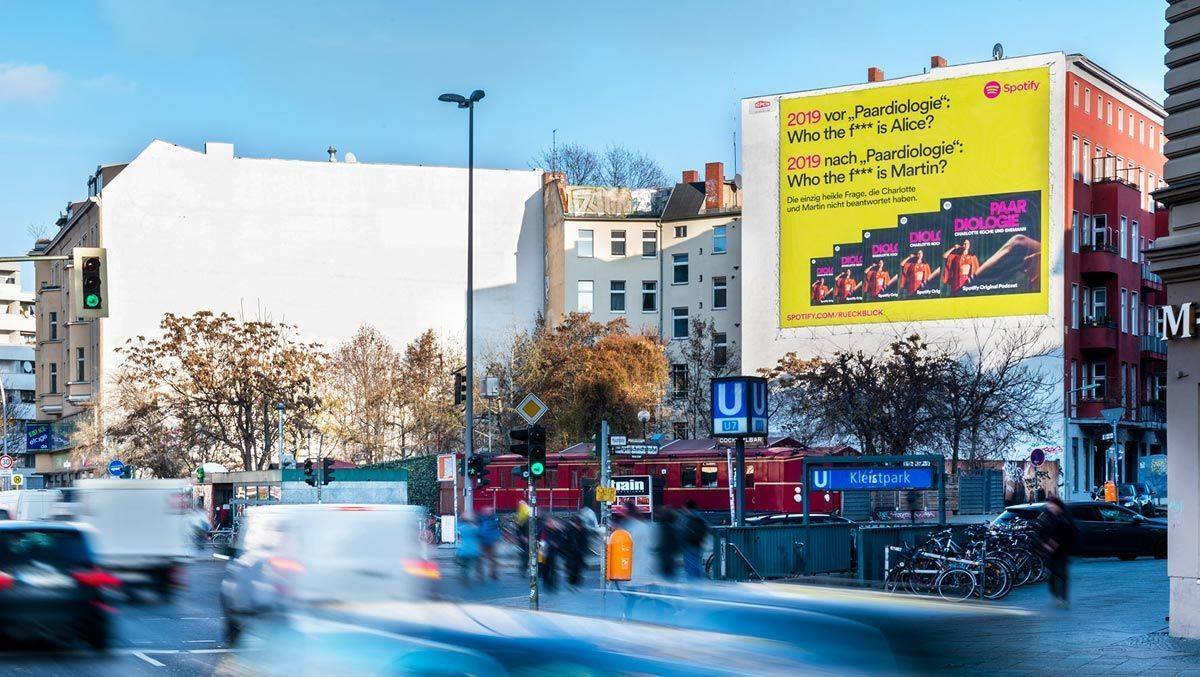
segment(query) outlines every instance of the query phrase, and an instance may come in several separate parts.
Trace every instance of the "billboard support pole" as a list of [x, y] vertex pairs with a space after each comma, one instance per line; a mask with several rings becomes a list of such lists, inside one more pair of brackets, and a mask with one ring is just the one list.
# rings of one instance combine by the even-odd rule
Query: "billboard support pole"
[[803, 524], [807, 527], [810, 523], [809, 486], [809, 477], [808, 456], [802, 457], [802, 478], [800, 487], [801, 491], [803, 511]]
[[735, 444], [735, 466], [734, 468], [736, 480], [735, 507], [735, 518], [736, 526], [741, 527], [745, 527], [745, 439], [742, 437], [737, 437]]

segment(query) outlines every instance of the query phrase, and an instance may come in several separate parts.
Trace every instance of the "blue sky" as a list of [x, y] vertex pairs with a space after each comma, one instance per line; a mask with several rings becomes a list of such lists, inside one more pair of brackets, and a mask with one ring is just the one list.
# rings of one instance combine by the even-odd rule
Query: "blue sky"
[[868, 65], [882, 66], [889, 77], [920, 72], [934, 53], [957, 63], [989, 59], [993, 43], [1002, 42], [1009, 56], [1057, 50], [1083, 53], [1158, 99], [1162, 99], [1164, 3], [1146, 0], [1033, 2], [1007, 1], [781, 2], [732, 1], [563, 3], [505, 2], [313, 2], [175, 2], [123, 0], [62, 2], [0, 1], [0, 256], [27, 251], [30, 224], [49, 225], [66, 202], [84, 194], [86, 178], [98, 164], [126, 161], [155, 137], [196, 148], [207, 140], [235, 142], [238, 155], [322, 159], [329, 144], [369, 162], [465, 164], [465, 116], [435, 99], [443, 91], [487, 90], [477, 114], [477, 156], [480, 166], [523, 167], [557, 128], [559, 139], [598, 146], [621, 143], [656, 157], [670, 175], [719, 159], [732, 166], [736, 103], [740, 97], [862, 81]]

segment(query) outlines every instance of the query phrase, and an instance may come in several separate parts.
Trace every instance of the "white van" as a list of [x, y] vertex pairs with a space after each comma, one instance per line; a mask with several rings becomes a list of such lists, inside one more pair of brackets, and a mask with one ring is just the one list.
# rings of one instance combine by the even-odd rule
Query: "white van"
[[170, 597], [176, 582], [180, 562], [193, 554], [192, 539], [191, 488], [188, 480], [156, 479], [89, 479], [77, 481], [64, 495], [69, 518], [87, 524], [94, 529], [92, 543], [99, 565], [115, 572], [127, 586], [150, 586], [164, 598]]
[[19, 520], [36, 521], [54, 519], [56, 512], [56, 508], [61, 499], [62, 491], [55, 489], [23, 489], [17, 490], [0, 491], [0, 508], [9, 520]]

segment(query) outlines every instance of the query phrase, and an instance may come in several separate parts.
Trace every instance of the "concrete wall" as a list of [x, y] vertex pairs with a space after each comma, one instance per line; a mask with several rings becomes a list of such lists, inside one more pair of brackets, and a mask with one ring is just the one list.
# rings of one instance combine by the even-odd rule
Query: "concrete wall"
[[[467, 170], [461, 168], [236, 158], [229, 144], [207, 144], [206, 154], [155, 140], [103, 190], [103, 244], [108, 250], [111, 316], [105, 323], [105, 357], [131, 337], [155, 333], [163, 312], [224, 311], [251, 319], [265, 317], [297, 325], [303, 338], [333, 345], [352, 334], [360, 324], [371, 323], [399, 345], [430, 329], [462, 339], [464, 335]], [[478, 342], [485, 344], [512, 327], [530, 325], [543, 304], [541, 175], [537, 171], [475, 170], [475, 318]]]
[[[753, 97], [742, 101], [743, 173], [744, 186], [742, 260], [755, 262], [742, 270], [742, 372], [747, 373], [775, 365], [780, 356], [793, 351], [804, 358], [851, 346], [871, 349], [888, 343], [901, 334], [916, 331], [936, 341], [954, 341], [969, 347], [973, 341], [971, 328], [975, 323], [983, 327], [1035, 324], [1048, 344], [1061, 347], [1063, 320], [1063, 238], [1065, 130], [1063, 109], [1065, 60], [1061, 53], [1048, 54], [932, 69], [929, 73], [872, 84], [858, 84], [821, 90], [820, 94], [896, 84], [1045, 66], [1051, 66], [1050, 153], [1049, 239], [1046, 244], [1049, 261], [1049, 310], [1043, 315], [977, 320], [930, 321], [901, 324], [875, 324], [783, 329], [779, 327], [780, 129], [780, 99], [815, 94], [811, 92]], [[1052, 435], [1020, 446], [1064, 445], [1061, 421]], [[1044, 362], [1045, 367], [1061, 374], [1061, 354]]]

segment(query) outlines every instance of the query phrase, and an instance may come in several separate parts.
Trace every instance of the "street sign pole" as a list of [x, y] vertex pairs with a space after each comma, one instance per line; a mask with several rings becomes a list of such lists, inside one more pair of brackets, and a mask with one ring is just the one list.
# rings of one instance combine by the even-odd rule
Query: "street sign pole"
[[537, 496], [534, 487], [535, 478], [531, 475], [527, 481], [527, 489], [531, 511], [528, 522], [528, 561], [530, 592], [529, 605], [531, 610], [538, 610], [539, 604], [538, 575], [538, 546], [536, 538], [537, 532], [536, 526], [537, 516]]
[[[611, 510], [609, 504], [597, 501], [599, 507], [602, 542], [600, 546], [600, 567], [602, 587], [602, 596], [606, 596], [607, 584], [607, 546], [609, 534], [609, 522]], [[600, 433], [598, 441], [600, 454], [600, 486], [608, 488], [610, 481], [609, 454], [609, 444], [608, 440], [609, 426], [607, 420], [601, 420]]]
[[737, 437], [735, 445], [735, 451], [736, 457], [735, 461], [736, 493], [735, 522], [736, 526], [745, 527], [745, 439], [742, 437]]

